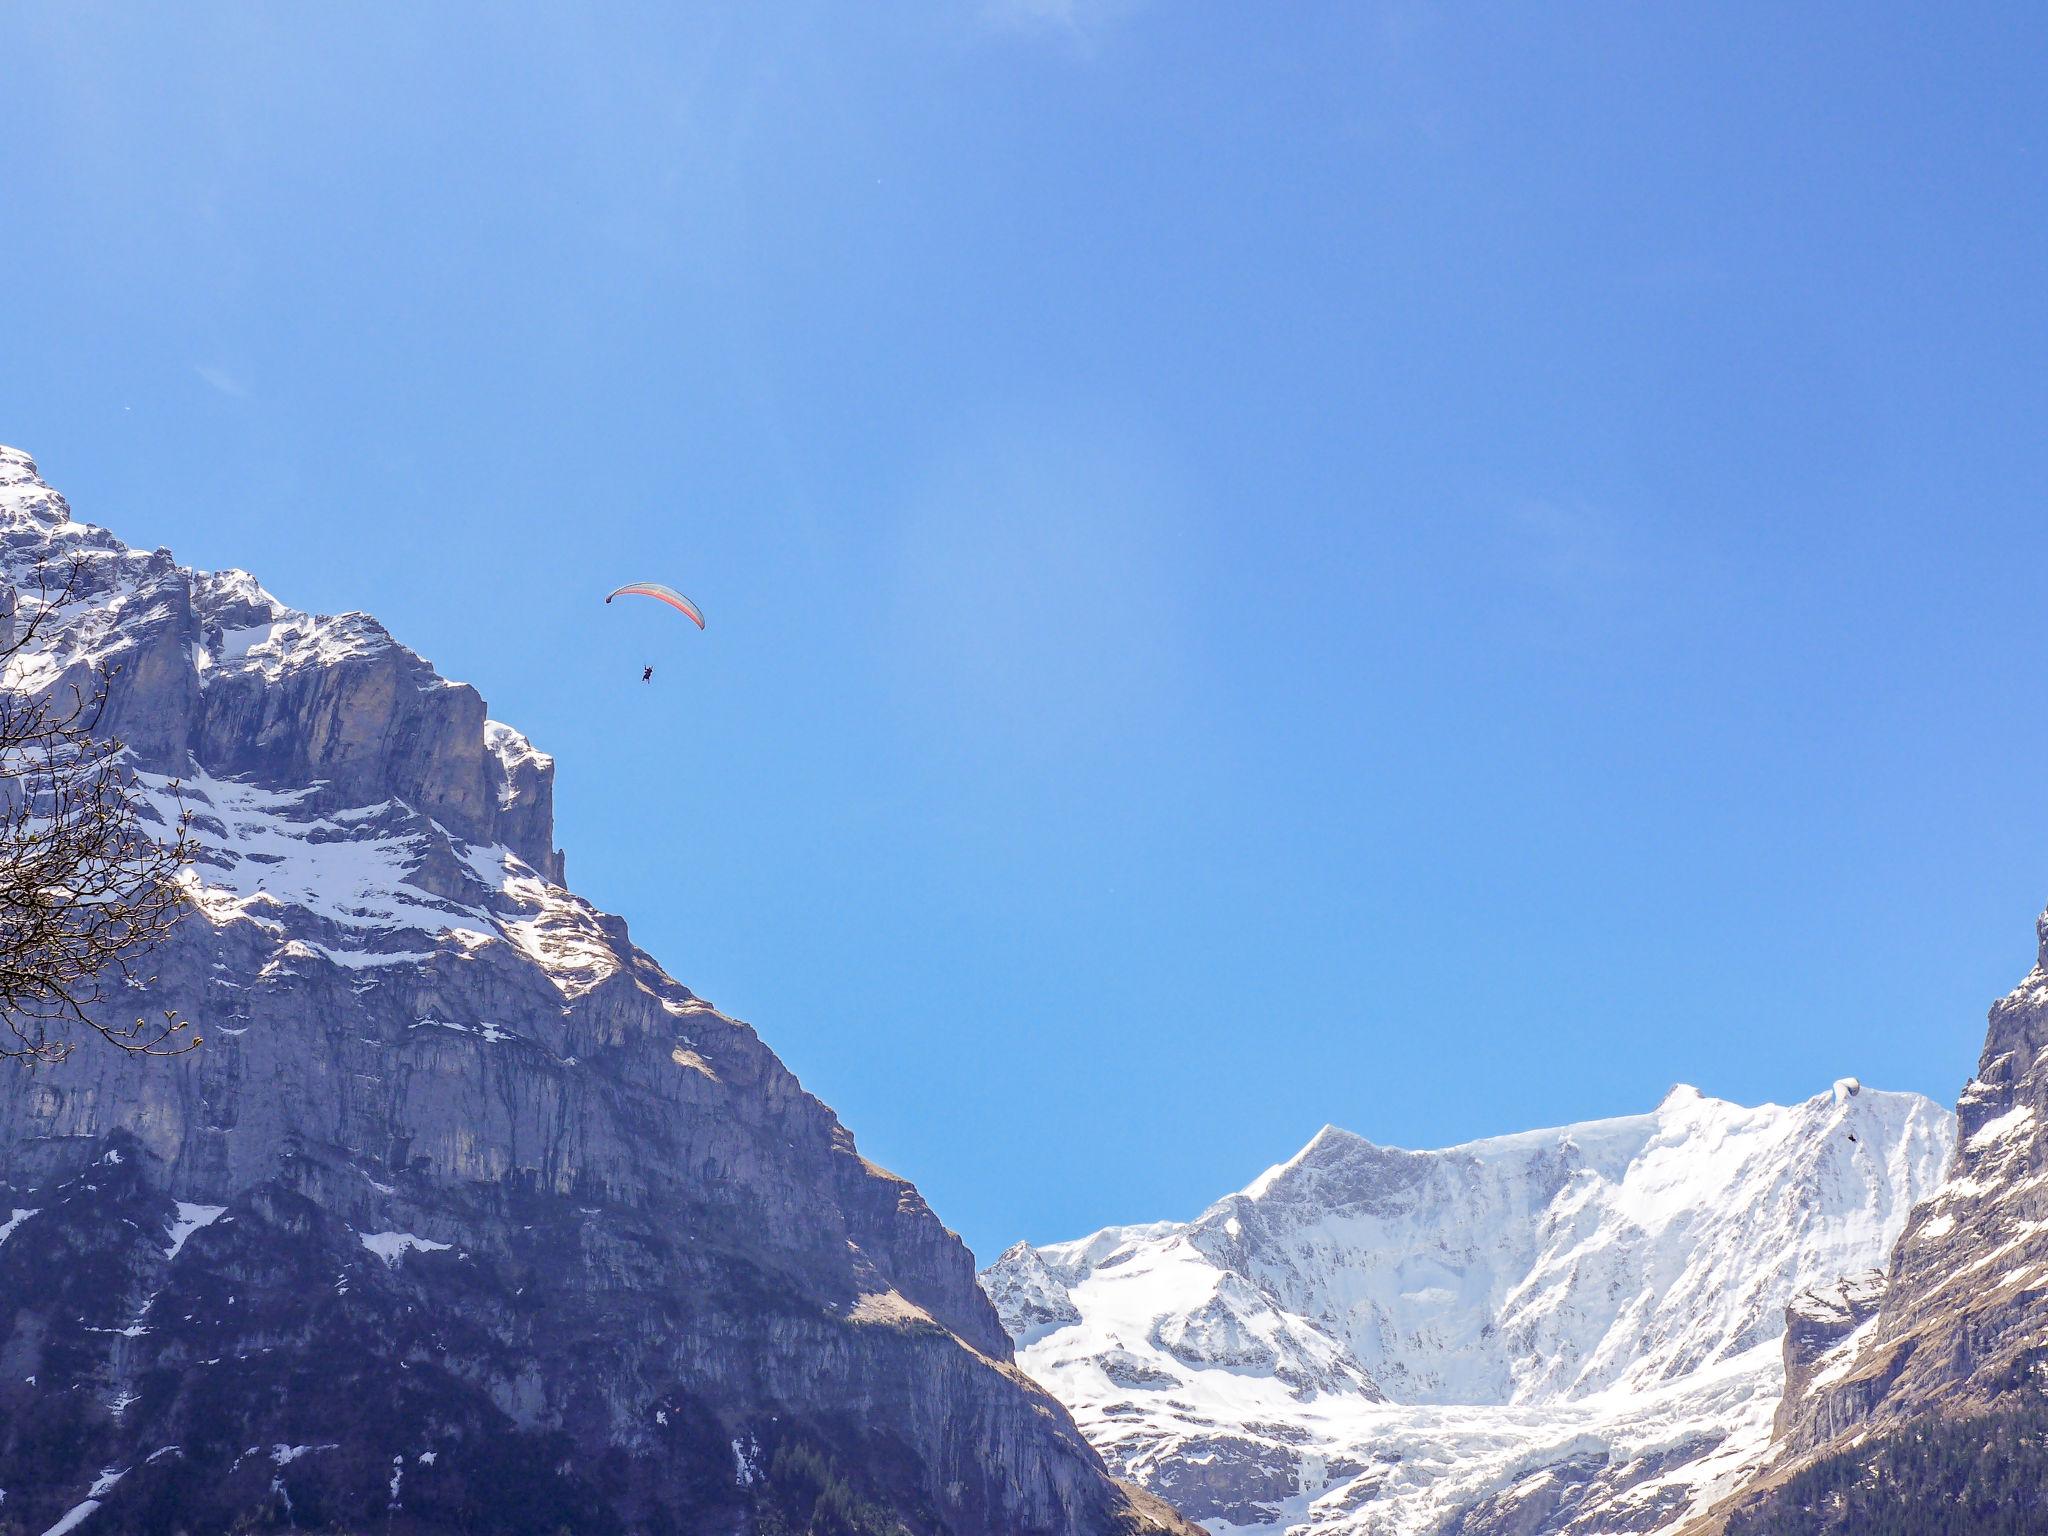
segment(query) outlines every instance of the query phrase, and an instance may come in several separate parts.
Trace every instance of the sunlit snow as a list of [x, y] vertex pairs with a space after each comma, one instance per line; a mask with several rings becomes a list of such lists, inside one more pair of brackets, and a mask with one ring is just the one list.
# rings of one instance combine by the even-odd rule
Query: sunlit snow
[[[1881, 1265], [1915, 1202], [1937, 1185], [1953, 1147], [1953, 1118], [1919, 1096], [1876, 1092], [1848, 1080], [1800, 1105], [1745, 1108], [1676, 1088], [1653, 1113], [1508, 1136], [1427, 1153], [1380, 1147], [1335, 1127], [1192, 1222], [1109, 1229], [1073, 1242], [1010, 1250], [983, 1278], [1019, 1345], [1019, 1362], [1064, 1401], [1115, 1471], [1204, 1506], [1213, 1532], [1409, 1536], [1428, 1531], [1474, 1501], [1586, 1458], [1576, 1476], [1608, 1476], [1611, 1504], [1636, 1530], [1667, 1530], [1762, 1454], [1781, 1387], [1784, 1306], [1802, 1288]], [[1257, 1496], [1211, 1496], [1236, 1485]]]

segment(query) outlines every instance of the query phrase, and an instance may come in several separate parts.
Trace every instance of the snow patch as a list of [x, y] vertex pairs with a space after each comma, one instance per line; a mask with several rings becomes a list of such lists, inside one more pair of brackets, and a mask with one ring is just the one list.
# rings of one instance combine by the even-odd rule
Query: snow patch
[[481, 1038], [487, 1043], [500, 1043], [520, 1038], [493, 1023], [485, 1022], [472, 1025], [430, 1018], [417, 1021], [410, 1027], [414, 1029], [430, 1027], [436, 1027]]
[[359, 1239], [364, 1247], [381, 1259], [389, 1267], [396, 1267], [408, 1251], [448, 1251], [452, 1245], [404, 1232], [391, 1231], [377, 1233], [358, 1233]]
[[169, 1243], [164, 1255], [167, 1261], [175, 1260], [184, 1245], [193, 1233], [213, 1223], [225, 1213], [228, 1207], [179, 1202], [176, 1207], [177, 1215], [168, 1233]]
[[86, 1498], [75, 1506], [44, 1532], [42, 1536], [65, 1536], [79, 1526], [98, 1509], [106, 1494], [110, 1492], [126, 1474], [129, 1469], [108, 1469], [103, 1470], [91, 1487]]
[[1967, 1139], [1966, 1146], [1971, 1151], [1981, 1151], [2000, 1142], [2020, 1135], [2030, 1127], [2036, 1115], [2032, 1105], [2020, 1104], [1984, 1124]]
[[4, 1243], [22, 1223], [39, 1213], [39, 1208], [13, 1208], [11, 1217], [4, 1223], [0, 1223], [0, 1243]]

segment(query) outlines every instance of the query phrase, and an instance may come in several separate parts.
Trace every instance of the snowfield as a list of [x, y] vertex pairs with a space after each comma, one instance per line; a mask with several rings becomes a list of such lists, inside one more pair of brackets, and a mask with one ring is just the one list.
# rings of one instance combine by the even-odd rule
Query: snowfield
[[1847, 1079], [1801, 1105], [1746, 1108], [1676, 1087], [1653, 1112], [1420, 1152], [1383, 1147], [1333, 1127], [1192, 1222], [1111, 1228], [1077, 1241], [1011, 1248], [982, 1277], [1030, 1372], [1066, 1404], [1114, 1470], [1151, 1488], [1220, 1536], [1423, 1536], [1423, 1532], [1666, 1531], [1729, 1485], [1764, 1451], [1783, 1382], [1784, 1307], [1799, 1291], [1882, 1265], [1912, 1205], [1935, 1190], [1954, 1150], [1954, 1117], [1919, 1095], [1876, 1092]]

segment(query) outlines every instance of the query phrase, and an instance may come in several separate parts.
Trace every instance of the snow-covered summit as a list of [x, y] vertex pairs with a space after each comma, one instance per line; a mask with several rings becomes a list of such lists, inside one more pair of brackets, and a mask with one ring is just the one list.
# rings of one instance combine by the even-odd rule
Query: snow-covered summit
[[1381, 1147], [1349, 1133], [1325, 1130], [1299, 1154], [1205, 1212], [1190, 1228], [1190, 1240], [1218, 1266], [1242, 1271], [1278, 1300], [1333, 1332], [1389, 1394], [1402, 1401], [1530, 1401], [1657, 1382], [1775, 1335], [1784, 1301], [1801, 1285], [1865, 1265], [1861, 1255], [1886, 1249], [1948, 1150], [1948, 1117], [1919, 1095], [1876, 1093], [1749, 1109], [1679, 1087], [1649, 1113], [1487, 1139], [1428, 1153]]
[[[1204, 1467], [1191, 1514], [1265, 1529], [1424, 1530], [1423, 1516], [1496, 1481], [1596, 1441], [1607, 1458], [1677, 1432], [1719, 1449], [1766, 1431], [1779, 1385], [1785, 1306], [1802, 1289], [1880, 1264], [1916, 1202], [1938, 1182], [1954, 1144], [1953, 1119], [1926, 1099], [1843, 1084], [1793, 1106], [1742, 1107], [1679, 1085], [1651, 1112], [1487, 1139], [1427, 1152], [1385, 1147], [1334, 1126], [1189, 1223], [1113, 1228], [1078, 1241], [1009, 1250], [983, 1278], [1033, 1371], [1062, 1397], [1112, 1461], [1187, 1505], [1193, 1466]], [[1398, 1443], [1407, 1469], [1390, 1482], [1370, 1471]], [[1420, 1470], [1432, 1455], [1448, 1458], [1443, 1476]]]

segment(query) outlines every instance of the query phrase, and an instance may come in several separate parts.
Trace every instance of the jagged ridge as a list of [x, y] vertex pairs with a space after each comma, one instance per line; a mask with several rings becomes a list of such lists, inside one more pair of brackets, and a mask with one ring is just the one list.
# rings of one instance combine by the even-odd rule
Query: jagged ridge
[[0, 1278], [10, 1305], [0, 1356], [0, 1477], [6, 1518], [31, 1529], [90, 1517], [93, 1530], [307, 1525], [411, 1531], [771, 1531], [830, 1506], [856, 1531], [1072, 1533], [1179, 1528], [1170, 1513], [1117, 1489], [1056, 1404], [1022, 1377], [964, 1250], [908, 1183], [860, 1159], [850, 1135], [747, 1028], [695, 997], [631, 944], [625, 926], [566, 891], [552, 836], [552, 763], [366, 616], [291, 612], [243, 573], [196, 574], [76, 520], [23, 454], [0, 449], [0, 561], [19, 592], [34, 566], [82, 561], [83, 582], [10, 686], [61, 687], [103, 662], [120, 668], [107, 716], [165, 817], [180, 785], [201, 842], [195, 904], [133, 1009], [177, 1008], [207, 1039], [194, 1057], [146, 1062], [83, 1048], [59, 1069], [0, 1080], [0, 1166], [16, 1216], [0, 1233]]
[[1372, 1532], [1663, 1530], [1693, 1511], [1763, 1451], [1779, 1389], [1785, 1303], [1805, 1286], [1881, 1262], [1915, 1201], [1935, 1186], [1954, 1138], [1950, 1117], [1917, 1095], [1879, 1093], [1846, 1079], [1802, 1105], [1748, 1109], [1676, 1088], [1653, 1113], [1419, 1152], [1381, 1147], [1335, 1127], [1191, 1223], [1110, 1229], [1076, 1242], [1010, 1249], [983, 1277], [1030, 1370], [1062, 1397], [1111, 1464], [1220, 1530]]
[[[1769, 1529], [1791, 1496], [1808, 1468], [1832, 1466], [1836, 1478], [1882, 1466], [1923, 1464], [1933, 1445], [1969, 1446], [1972, 1436], [1954, 1425], [1976, 1420], [1983, 1428], [1972, 1473], [1995, 1479], [2000, 1466], [2038, 1462], [2040, 1427], [2048, 1422], [2048, 912], [2037, 921], [2037, 961], [2018, 986], [1992, 1006], [1980, 1064], [1958, 1101], [1959, 1140], [1949, 1178], [1909, 1221], [1884, 1274], [1865, 1277], [1840, 1317], [1787, 1339], [1790, 1386], [1778, 1416], [1773, 1460], [1756, 1482], [1698, 1523], [1697, 1532], [1719, 1531], [1729, 1519], [1743, 1532]], [[1931, 1476], [1916, 1494], [1930, 1502], [1909, 1510], [1903, 1490], [1894, 1499], [1902, 1527], [1964, 1528]], [[1797, 1511], [1799, 1529], [1848, 1532], [1837, 1513]], [[2028, 1519], [2025, 1510], [1977, 1510], [1986, 1530]], [[2030, 1448], [2015, 1448], [2016, 1425]]]

